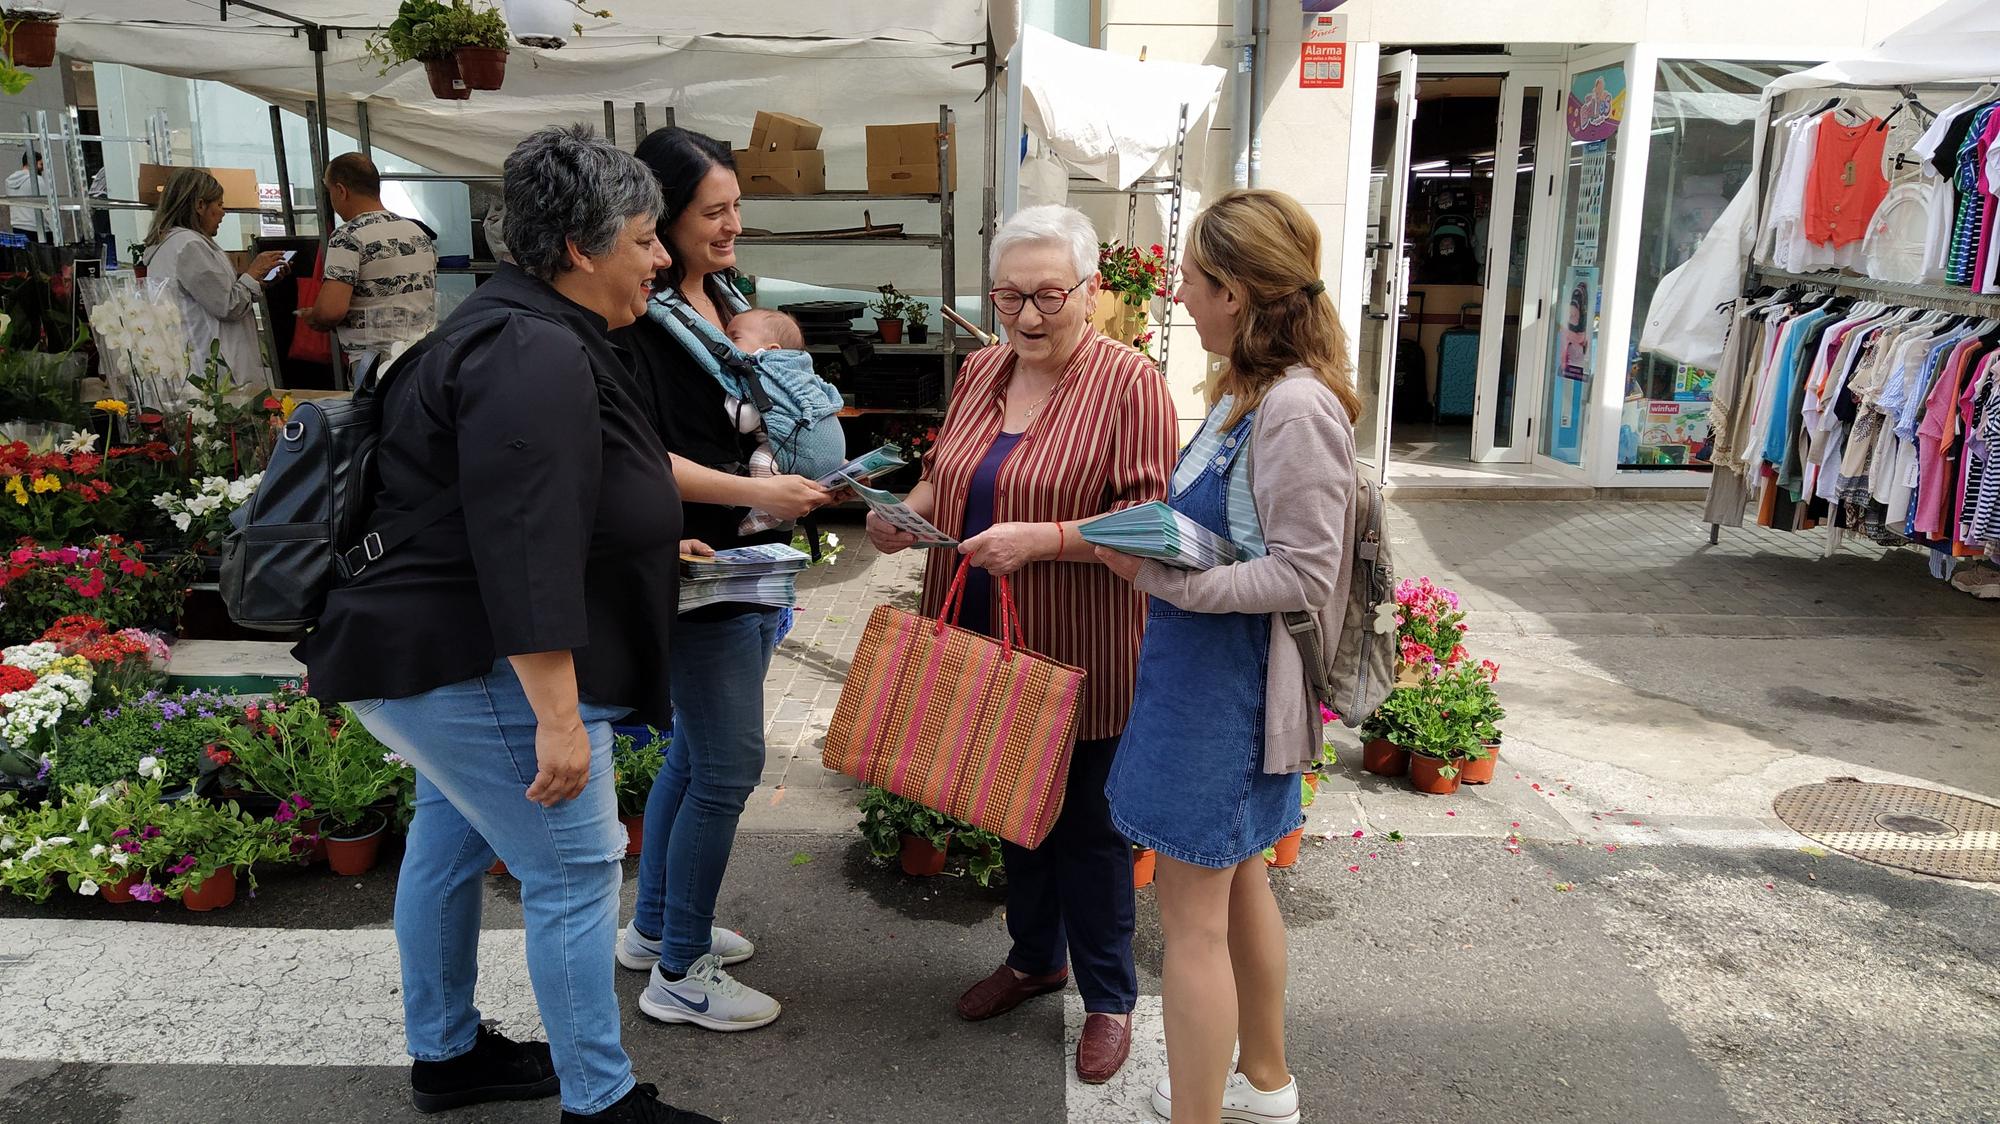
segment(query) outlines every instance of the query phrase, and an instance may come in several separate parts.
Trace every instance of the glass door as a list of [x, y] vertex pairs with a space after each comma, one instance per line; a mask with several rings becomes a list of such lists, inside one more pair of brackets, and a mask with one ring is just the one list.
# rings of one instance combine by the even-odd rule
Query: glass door
[[1356, 427], [1357, 452], [1382, 482], [1386, 477], [1389, 451], [1388, 429], [1396, 377], [1397, 348], [1409, 278], [1409, 261], [1405, 237], [1406, 194], [1410, 175], [1410, 136], [1415, 116], [1417, 59], [1407, 50], [1382, 58], [1375, 102], [1365, 235], [1367, 249], [1362, 290], [1366, 294], [1358, 341], [1356, 383], [1363, 402], [1362, 424]]
[[1556, 67], [1517, 67], [1508, 72], [1502, 85], [1498, 143], [1496, 149], [1479, 360], [1479, 387], [1475, 406], [1472, 443], [1473, 460], [1484, 463], [1524, 463], [1529, 460], [1540, 381], [1537, 360], [1546, 346], [1548, 270], [1555, 204], [1554, 185], [1561, 158], [1546, 156], [1562, 131], [1561, 70]]

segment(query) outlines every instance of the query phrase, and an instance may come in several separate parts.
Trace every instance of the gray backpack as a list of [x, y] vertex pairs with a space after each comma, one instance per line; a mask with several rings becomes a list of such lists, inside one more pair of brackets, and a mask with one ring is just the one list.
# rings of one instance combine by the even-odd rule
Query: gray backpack
[[[1338, 645], [1333, 652], [1325, 652], [1315, 615], [1300, 611], [1284, 612], [1285, 625], [1299, 647], [1316, 699], [1339, 715], [1346, 727], [1358, 727], [1379, 708], [1394, 684], [1396, 651], [1393, 619], [1382, 611], [1387, 605], [1393, 613], [1394, 579], [1388, 540], [1385, 532], [1382, 492], [1375, 482], [1356, 475], [1356, 530], [1347, 550], [1352, 574]], [[1377, 631], [1386, 622], [1387, 630]]]

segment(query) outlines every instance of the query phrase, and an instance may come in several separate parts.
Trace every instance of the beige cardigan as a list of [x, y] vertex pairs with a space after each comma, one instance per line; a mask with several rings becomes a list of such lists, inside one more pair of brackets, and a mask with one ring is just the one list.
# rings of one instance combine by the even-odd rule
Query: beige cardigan
[[1202, 571], [1186, 571], [1148, 560], [1134, 581], [1139, 589], [1187, 611], [1218, 613], [1267, 613], [1272, 615], [1266, 685], [1264, 772], [1301, 772], [1318, 757], [1322, 725], [1297, 645], [1284, 626], [1282, 612], [1306, 609], [1317, 614], [1324, 650], [1331, 652], [1338, 643], [1353, 572], [1347, 552], [1355, 518], [1355, 467], [1352, 425], [1338, 399], [1305, 368], [1293, 368], [1267, 393], [1252, 427], [1250, 445], [1252, 494], [1267, 550], [1266, 556]]

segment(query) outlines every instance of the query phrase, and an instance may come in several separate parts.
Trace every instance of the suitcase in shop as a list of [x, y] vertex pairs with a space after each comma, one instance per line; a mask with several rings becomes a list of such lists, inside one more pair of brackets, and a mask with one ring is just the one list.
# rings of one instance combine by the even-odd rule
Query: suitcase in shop
[[1467, 420], [1474, 415], [1479, 345], [1479, 330], [1476, 323], [1468, 324], [1468, 317], [1479, 307], [1474, 303], [1461, 306], [1460, 324], [1442, 333], [1437, 348], [1437, 372], [1436, 417], [1440, 420]]

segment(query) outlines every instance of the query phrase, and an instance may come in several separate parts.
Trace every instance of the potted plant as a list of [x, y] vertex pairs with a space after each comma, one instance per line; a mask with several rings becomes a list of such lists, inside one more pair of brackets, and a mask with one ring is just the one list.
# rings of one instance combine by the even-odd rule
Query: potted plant
[[450, 49], [459, 74], [468, 90], [492, 91], [502, 89], [509, 48], [509, 29], [499, 9], [490, 6], [482, 8], [472, 6], [467, 0], [453, 0], [451, 6], [430, 19], [430, 30], [440, 48]]
[[403, 761], [384, 747], [343, 706], [334, 718], [324, 715], [317, 700], [289, 688], [267, 703], [246, 705], [237, 717], [212, 719], [216, 739], [231, 755], [233, 765], [258, 791], [306, 801], [303, 812], [308, 828], [316, 821], [330, 867], [340, 875], [359, 875], [374, 867], [388, 820], [376, 805], [393, 796], [404, 779]]
[[1461, 641], [1467, 629], [1464, 612], [1456, 594], [1431, 582], [1428, 577], [1400, 580], [1394, 591], [1398, 649], [1398, 686], [1410, 686], [1463, 662], [1469, 657]]
[[934, 876], [943, 870], [956, 825], [951, 819], [923, 805], [871, 785], [864, 793], [860, 805], [863, 818], [858, 826], [872, 854], [879, 859], [897, 858], [904, 872], [913, 876]]
[[81, 784], [96, 787], [138, 776], [147, 761], [160, 771], [163, 785], [171, 792], [192, 787], [205, 769], [205, 749], [213, 740], [212, 719], [230, 712], [231, 706], [215, 693], [197, 690], [165, 692], [149, 690], [91, 715], [63, 734], [51, 775], [63, 786]]
[[1500, 750], [1502, 735], [1497, 724], [1505, 718], [1505, 709], [1500, 705], [1494, 685], [1497, 681], [1498, 665], [1490, 660], [1481, 660], [1476, 668], [1467, 669], [1465, 692], [1466, 704], [1470, 712], [1479, 751], [1462, 770], [1460, 779], [1463, 784], [1485, 784], [1492, 782]]
[[1166, 261], [1164, 248], [1156, 243], [1146, 249], [1106, 242], [1100, 244], [1098, 275], [1100, 285], [1093, 321], [1103, 333], [1122, 343], [1133, 345], [1146, 331], [1150, 303], [1155, 297], [1169, 297], [1173, 284], [1173, 267]]
[[453, 7], [438, 0], [402, 0], [396, 18], [387, 29], [365, 41], [366, 54], [378, 63], [382, 75], [407, 62], [418, 61], [423, 63], [433, 96], [441, 100], [463, 100], [470, 97], [470, 88], [460, 75], [455, 55], [455, 45], [444, 41], [434, 24]]
[[613, 763], [618, 811], [628, 835], [627, 855], [638, 855], [642, 846], [645, 809], [656, 777], [664, 762], [664, 754], [671, 737], [649, 726], [646, 730], [648, 737], [642, 744], [634, 735], [618, 733], [613, 736]]
[[1157, 855], [1153, 849], [1133, 845], [1132, 849], [1134, 889], [1141, 889], [1152, 884], [1156, 873]]
[[22, 69], [45, 68], [54, 64], [56, 54], [59, 13], [50, 10], [24, 7], [7, 9], [0, 16], [0, 31], [4, 31], [4, 44], [7, 66], [0, 74], [0, 88], [10, 95], [19, 94], [33, 77], [21, 73]]
[[[1297, 864], [1303, 839], [1304, 824], [1277, 840], [1274, 846], [1265, 850], [1267, 865], [1281, 870]], [[1301, 810], [1309, 809], [1316, 799], [1316, 772], [1309, 770], [1301, 777], [1300, 796]]]
[[1393, 690], [1380, 709], [1364, 721], [1358, 732], [1363, 741], [1362, 765], [1366, 771], [1384, 776], [1398, 777], [1408, 774], [1409, 751], [1397, 742], [1400, 731], [1390, 716], [1386, 713], [1397, 692]]
[[878, 287], [878, 297], [871, 301], [869, 307], [875, 314], [879, 333], [884, 344], [901, 343], [905, 320], [908, 314], [908, 299], [890, 283]]
[[924, 301], [906, 297], [904, 309], [905, 325], [909, 342], [919, 344], [926, 343], [928, 339], [928, 318], [930, 311], [929, 307]]
[[1409, 774], [1413, 787], [1430, 794], [1449, 794], [1458, 790], [1460, 765], [1480, 752], [1472, 708], [1467, 698], [1468, 684], [1463, 667], [1456, 672], [1427, 678], [1416, 686], [1393, 689], [1378, 713], [1392, 731], [1397, 744], [1409, 750]]
[[171, 880], [164, 886], [167, 897], [179, 899], [188, 910], [204, 911], [229, 905], [235, 899], [237, 874], [248, 873], [253, 893], [257, 883], [252, 869], [256, 863], [295, 860], [294, 833], [291, 825], [250, 817], [233, 802], [219, 805], [198, 798], [162, 805], [160, 818], [167, 854], [177, 856], [163, 868]]
[[959, 821], [950, 821], [954, 832], [947, 853], [957, 855], [962, 859], [965, 874], [981, 887], [991, 887], [1004, 871], [1002, 840], [994, 833], [972, 827]]

